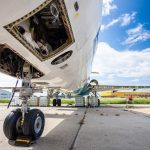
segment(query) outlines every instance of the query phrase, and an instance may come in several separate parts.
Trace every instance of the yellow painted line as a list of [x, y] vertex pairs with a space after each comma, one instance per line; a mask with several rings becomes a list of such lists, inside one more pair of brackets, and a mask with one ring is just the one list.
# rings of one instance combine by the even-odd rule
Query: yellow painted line
[[17, 139], [16, 142], [24, 142], [28, 143], [32, 141], [28, 140], [25, 140]]

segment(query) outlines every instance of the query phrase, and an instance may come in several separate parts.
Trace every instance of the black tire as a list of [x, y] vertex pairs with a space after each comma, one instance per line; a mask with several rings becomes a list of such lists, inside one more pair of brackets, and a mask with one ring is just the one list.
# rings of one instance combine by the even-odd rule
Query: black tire
[[61, 99], [57, 99], [57, 104], [60, 108], [61, 104]]
[[98, 107], [100, 107], [100, 100], [98, 98]]
[[56, 99], [53, 99], [53, 106], [56, 106], [57, 104], [57, 103]]
[[[33, 140], [37, 140], [42, 134], [44, 129], [45, 123], [45, 118], [43, 112], [42, 112], [38, 109], [33, 109], [31, 110], [30, 110], [28, 114], [26, 114], [23, 127], [23, 133], [24, 135], [32, 137]], [[41, 125], [38, 124], [40, 123], [36, 124], [37, 119], [39, 119], [40, 117], [40, 121]], [[38, 128], [39, 128], [37, 132], [36, 130]], [[35, 128], [36, 125], [36, 129]], [[41, 127], [38, 127], [39, 126]]]
[[3, 131], [6, 137], [10, 140], [15, 140], [17, 137], [19, 133], [18, 133], [17, 129], [16, 124], [19, 118], [20, 119], [22, 115], [22, 114], [20, 109], [18, 109], [11, 111], [10, 114], [8, 114], [4, 121], [3, 127]]

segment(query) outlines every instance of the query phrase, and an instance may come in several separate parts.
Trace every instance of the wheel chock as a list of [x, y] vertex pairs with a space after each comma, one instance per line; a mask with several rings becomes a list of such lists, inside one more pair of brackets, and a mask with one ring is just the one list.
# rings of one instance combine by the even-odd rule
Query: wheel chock
[[37, 141], [32, 140], [32, 138], [28, 136], [18, 136], [16, 140], [15, 141], [15, 146], [17, 146], [28, 147], [36, 142]]

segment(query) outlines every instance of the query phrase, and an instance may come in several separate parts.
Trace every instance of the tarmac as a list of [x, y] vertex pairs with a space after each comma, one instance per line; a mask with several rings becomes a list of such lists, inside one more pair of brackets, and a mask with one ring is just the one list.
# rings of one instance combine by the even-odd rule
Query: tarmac
[[58, 150], [150, 150], [150, 105], [144, 105], [132, 108], [125, 108], [124, 105], [110, 105], [104, 106], [97, 108], [86, 108], [64, 107], [38, 107], [44, 112], [46, 121], [45, 128], [44, 132], [41, 138], [34, 144], [29, 147], [20, 147], [14, 146], [14, 141], [8, 141], [3, 132], [3, 122], [6, 116], [14, 107], [7, 109], [5, 105], [0, 105], [0, 149], [5, 150]]

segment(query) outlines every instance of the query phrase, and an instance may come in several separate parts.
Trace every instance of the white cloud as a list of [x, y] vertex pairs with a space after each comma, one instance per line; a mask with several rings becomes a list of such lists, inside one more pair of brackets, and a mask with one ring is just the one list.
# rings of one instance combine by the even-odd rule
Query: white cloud
[[122, 26], [125, 26], [131, 23], [132, 20], [134, 20], [137, 13], [136, 12], [132, 12], [131, 14], [128, 13], [124, 14], [120, 17], [120, 21]]
[[119, 19], [113, 19], [110, 23], [106, 24], [107, 25], [102, 24], [101, 29], [101, 31], [103, 31], [107, 29], [108, 29], [113, 26], [119, 22]]
[[131, 46], [139, 42], [142, 42], [147, 40], [150, 39], [150, 31], [146, 30], [142, 24], [138, 24], [136, 27], [131, 29], [127, 30], [127, 34], [128, 36], [122, 44], [124, 45], [128, 45]]
[[93, 70], [100, 72], [100, 77], [107, 77], [108, 79], [121, 78], [137, 78], [135, 79], [141, 78], [145, 78], [150, 77], [150, 48], [146, 49], [142, 51], [126, 51], [120, 52], [111, 47], [106, 43], [101, 42], [100, 44], [99, 42], [98, 48], [93, 64]]
[[107, 24], [103, 24], [101, 27], [102, 32], [103, 31], [110, 28], [111, 27], [117, 24], [120, 24], [121, 26], [125, 26], [130, 24], [132, 20], [133, 22], [134, 18], [135, 20], [136, 12], [131, 12], [133, 13], [126, 13], [117, 18], [112, 20], [112, 21]]
[[137, 78], [133, 79], [132, 78], [131, 82], [139, 82], [139, 79], [135, 79]]
[[105, 16], [109, 15], [111, 10], [117, 9], [117, 6], [112, 2], [115, 0], [103, 0], [103, 4], [102, 15]]

